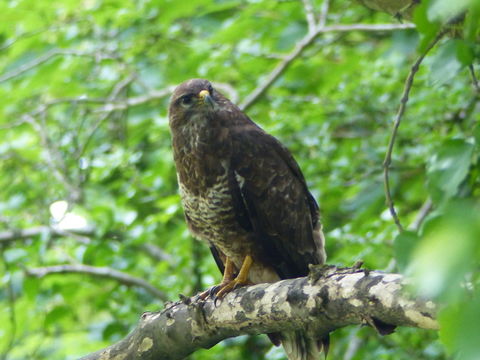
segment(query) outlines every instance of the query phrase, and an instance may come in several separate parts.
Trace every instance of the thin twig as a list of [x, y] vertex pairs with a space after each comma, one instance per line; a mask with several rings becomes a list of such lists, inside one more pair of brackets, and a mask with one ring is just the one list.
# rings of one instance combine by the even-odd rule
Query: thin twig
[[165, 293], [150, 284], [144, 280], [108, 267], [97, 267], [79, 264], [77, 265], [60, 265], [26, 269], [27, 275], [38, 277], [42, 277], [53, 274], [79, 273], [111, 279], [115, 280], [127, 286], [136, 286], [142, 288], [162, 301], [167, 301], [168, 297]]
[[49, 30], [55, 28], [53, 27], [49, 28], [39, 29], [28, 32], [23, 33], [14, 38], [9, 39], [0, 47], [0, 51], [3, 51], [14, 45], [14, 44], [20, 40], [37, 35], [43, 32], [45, 32]]
[[[98, 104], [103, 106], [93, 110], [94, 113], [100, 113], [109, 112], [117, 110], [124, 110], [130, 107], [141, 105], [148, 102], [169, 96], [173, 92], [174, 86], [169, 86], [164, 89], [154, 90], [144, 95], [120, 100], [105, 98], [94, 98], [83, 95], [77, 97], [53, 99], [41, 105], [36, 109], [26, 114], [22, 115], [22, 119], [16, 126], [27, 121], [28, 118], [37, 116], [49, 108], [55, 106], [69, 103], [73, 105], [80, 104]], [[229, 91], [231, 90], [228, 84], [221, 83], [221, 90], [234, 94], [234, 91]], [[13, 125], [9, 125], [9, 127], [13, 127]]]
[[32, 238], [42, 234], [48, 234], [54, 237], [62, 236], [69, 237], [67, 236], [80, 237], [92, 237], [95, 233], [95, 228], [91, 227], [87, 227], [79, 229], [71, 229], [67, 230], [56, 227], [50, 226], [42, 225], [24, 229], [20, 229], [8, 230], [0, 233], [0, 243], [7, 243], [18, 240], [23, 240]]
[[416, 25], [409, 23], [403, 24], [357, 24], [339, 25], [335, 25], [320, 27], [316, 30], [321, 33], [334, 32], [364, 31], [367, 32], [388, 31], [403, 30], [410, 29], [414, 29]]
[[409, 227], [410, 230], [414, 231], [418, 231], [421, 225], [425, 219], [432, 209], [433, 207], [433, 203], [432, 201], [429, 197], [424, 203], [420, 209], [417, 215], [414, 220]]
[[329, 9], [330, 4], [330, 0], [324, 0], [322, 4], [320, 15], [319, 19], [318, 24], [319, 27], [323, 27], [326, 25]]
[[[73, 185], [72, 182], [67, 173], [63, 157], [50, 139], [43, 123], [38, 122], [36, 118], [29, 114], [26, 114], [21, 117], [27, 122], [30, 123], [37, 132], [39, 134], [42, 145], [46, 151], [45, 153], [47, 158], [46, 164], [52, 171], [53, 176], [61, 183], [64, 185], [74, 201], [80, 197], [80, 190]], [[44, 106], [38, 114], [40, 116], [44, 116], [46, 108]]]
[[315, 18], [315, 15], [313, 6], [311, 0], [302, 0], [305, 12], [305, 14], [308, 26], [309, 32], [314, 32], [317, 26]]
[[60, 98], [48, 101], [43, 103], [34, 110], [26, 114], [21, 115], [19, 120], [13, 122], [6, 125], [1, 125], [0, 130], [14, 128], [23, 124], [28, 123], [34, 118], [38, 116], [49, 109], [49, 108], [54, 106], [68, 103], [72, 105], [81, 104], [104, 104], [108, 102], [108, 99], [104, 98], [91, 98], [83, 95], [76, 97], [64, 98]]
[[473, 65], [474, 64], [470, 64], [468, 67], [471, 75], [472, 81], [472, 83], [474, 87], [477, 94], [480, 94], [480, 86], [477, 78], [475, 72]]
[[49, 31], [57, 31], [61, 29], [74, 23], [77, 24], [85, 23], [89, 24], [89, 20], [80, 18], [73, 18], [69, 17], [65, 19], [66, 20], [53, 25], [43, 28], [25, 32], [20, 34], [13, 38], [6, 39], [4, 43], [0, 48], [0, 52], [5, 50], [16, 44], [18, 42], [24, 39], [27, 39]]
[[0, 83], [9, 80], [22, 74], [58, 56], [68, 56], [89, 57], [93, 57], [97, 62], [104, 59], [116, 59], [112, 55], [100, 53], [87, 53], [79, 51], [74, 50], [56, 49], [52, 49], [44, 54], [21, 66], [16, 69], [4, 74], [0, 78]]
[[110, 101], [106, 98], [95, 98], [87, 97], [86, 95], [82, 95], [77, 97], [64, 98], [60, 98], [49, 101], [45, 103], [45, 106], [49, 107], [57, 105], [64, 104], [68, 103], [73, 105], [80, 104], [104, 104], [109, 102]]
[[[24, 229], [13, 229], [0, 232], [0, 245], [6, 246], [10, 243], [16, 241], [29, 240], [40, 235], [48, 234], [49, 237], [71, 237], [82, 243], [89, 243], [92, 237], [96, 236], [97, 231], [95, 227], [89, 226], [83, 228], [71, 229], [65, 229], [55, 226], [42, 225]], [[176, 265], [175, 259], [172, 256], [156, 245], [150, 243], [140, 244], [139, 248], [144, 251], [150, 256], [157, 261], [166, 261], [172, 266]], [[121, 234], [114, 231], [109, 232], [111, 233], [104, 234], [104, 238], [113, 239], [117, 239], [122, 238]]]
[[146, 242], [148, 243], [141, 244], [140, 247], [143, 250], [150, 256], [154, 259], [160, 262], [160, 261], [164, 261], [168, 263], [172, 266], [176, 264], [176, 263], [173, 257], [169, 254], [159, 247], [151, 243]]
[[144, 95], [130, 98], [119, 101], [111, 101], [107, 103], [103, 106], [93, 111], [96, 113], [116, 111], [117, 110], [124, 110], [130, 107], [141, 105], [148, 102], [169, 96], [172, 93], [175, 86], [169, 86], [164, 89], [156, 90]]
[[[92, 139], [97, 131], [106, 119], [108, 119], [111, 114], [116, 110], [111, 109], [110, 110], [101, 115], [97, 122], [93, 125], [91, 130], [82, 146], [77, 155], [77, 159], [80, 159], [84, 155], [89, 144]], [[135, 76], [131, 74], [116, 84], [108, 97], [109, 102], [116, 100], [120, 93], [134, 81]]]
[[415, 25], [411, 24], [353, 24], [349, 25], [316, 26], [318, 27], [314, 31], [307, 34], [298, 42], [292, 51], [283, 58], [283, 59], [265, 78], [244, 100], [239, 106], [241, 110], [246, 110], [248, 108], [264, 94], [270, 87], [283, 73], [295, 59], [299, 57], [308, 46], [312, 44], [315, 39], [322, 33], [337, 32], [362, 31], [384, 31], [401, 30], [415, 28]]
[[239, 106], [240, 109], [245, 110], [251, 106], [260, 96], [262, 96], [273, 83], [287, 68], [290, 64], [292, 62], [304, 51], [306, 47], [310, 45], [319, 34], [316, 32], [310, 32], [298, 43], [296, 45], [293, 51], [285, 57], [283, 61], [276, 66], [263, 82], [258, 85], [245, 99]]
[[437, 35], [430, 43], [421, 55], [417, 59], [412, 66], [405, 82], [404, 88], [397, 113], [395, 117], [392, 131], [383, 165], [384, 171], [384, 183], [386, 199], [389, 210], [399, 231], [402, 232], [404, 229], [397, 214], [392, 197], [389, 180], [389, 169], [394, 145], [399, 126], [403, 117], [409, 97], [409, 94], [412, 87], [415, 75], [419, 69], [420, 65], [427, 54], [445, 34], [449, 30], [445, 28], [437, 34]]
[[24, 124], [27, 122], [26, 119], [21, 117], [21, 118], [15, 121], [9, 122], [9, 123], [4, 125], [0, 125], [0, 130], [6, 130], [15, 128]]

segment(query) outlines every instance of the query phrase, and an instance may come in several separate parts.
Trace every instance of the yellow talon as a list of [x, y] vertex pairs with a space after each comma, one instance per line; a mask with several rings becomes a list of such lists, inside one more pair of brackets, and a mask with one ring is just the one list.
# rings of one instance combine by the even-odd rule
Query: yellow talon
[[216, 298], [222, 299], [227, 293], [240, 286], [248, 284], [248, 276], [252, 263], [253, 265], [253, 260], [251, 256], [247, 255], [244, 260], [241, 268], [236, 278], [229, 281], [225, 279], [225, 275], [227, 271], [228, 266], [231, 262], [229, 258], [227, 258], [224, 274], [224, 279], [222, 282], [220, 289], [216, 294]]

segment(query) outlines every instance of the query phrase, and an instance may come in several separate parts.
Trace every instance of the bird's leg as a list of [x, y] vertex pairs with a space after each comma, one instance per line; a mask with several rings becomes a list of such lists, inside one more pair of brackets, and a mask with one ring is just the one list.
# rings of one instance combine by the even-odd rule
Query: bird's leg
[[226, 260], [224, 272], [222, 281], [219, 286], [221, 287], [230, 282], [235, 278], [235, 267], [232, 261], [229, 257], [226, 257]]
[[212, 287], [206, 290], [198, 295], [201, 299], [205, 299], [209, 296], [212, 296], [227, 285], [234, 280], [235, 276], [236, 269], [233, 263], [229, 257], [226, 257], [224, 271], [222, 280], [220, 284]]
[[240, 270], [237, 276], [233, 279], [224, 284], [224, 281], [222, 281], [221, 287], [216, 294], [216, 298], [222, 299], [227, 293], [231, 291], [237, 287], [248, 284], [248, 275], [251, 267], [253, 263], [253, 259], [250, 255], [246, 255], [244, 259]]

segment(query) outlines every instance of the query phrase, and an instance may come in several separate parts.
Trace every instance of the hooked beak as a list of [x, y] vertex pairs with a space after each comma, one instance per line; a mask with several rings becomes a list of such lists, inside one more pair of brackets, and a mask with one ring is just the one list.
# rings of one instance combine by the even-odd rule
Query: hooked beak
[[215, 103], [208, 90], [203, 90], [199, 92], [198, 96], [201, 101], [203, 101], [204, 104], [207, 104], [213, 108], [215, 107]]

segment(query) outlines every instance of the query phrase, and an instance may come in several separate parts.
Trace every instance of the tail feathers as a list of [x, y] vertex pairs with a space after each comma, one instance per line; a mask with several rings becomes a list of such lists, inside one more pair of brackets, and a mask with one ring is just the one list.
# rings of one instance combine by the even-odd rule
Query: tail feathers
[[295, 331], [293, 332], [287, 332], [281, 333], [281, 342], [289, 360], [320, 360], [320, 355], [323, 349], [326, 358], [328, 347], [329, 342], [328, 337], [324, 339], [317, 339], [308, 334], [303, 331]]

